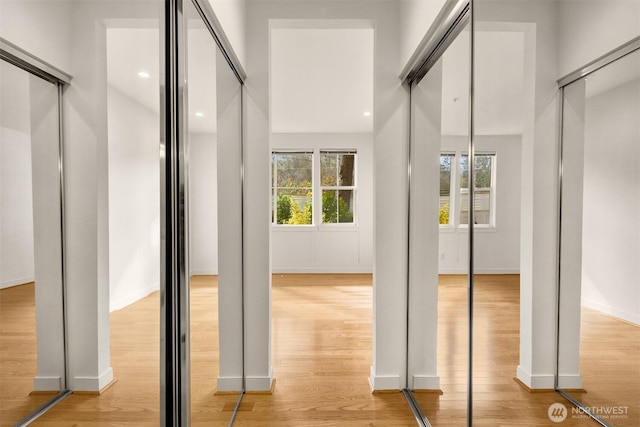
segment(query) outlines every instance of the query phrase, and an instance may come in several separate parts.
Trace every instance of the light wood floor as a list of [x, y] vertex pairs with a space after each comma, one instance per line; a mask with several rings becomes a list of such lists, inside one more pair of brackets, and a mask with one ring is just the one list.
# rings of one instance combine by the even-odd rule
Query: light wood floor
[[[413, 426], [417, 425], [400, 393], [371, 395], [367, 380], [371, 363], [371, 322], [372, 292], [370, 275], [275, 275], [273, 282], [273, 368], [277, 380], [274, 395], [245, 395], [235, 426]], [[513, 381], [518, 359], [518, 276], [481, 276], [477, 278], [474, 377], [474, 425], [500, 426], [577, 425], [597, 425], [589, 419], [568, 419], [560, 424], [552, 423], [546, 414], [550, 403], [565, 402], [557, 393], [528, 393]], [[157, 426], [159, 418], [158, 336], [159, 302], [157, 293], [111, 315], [111, 360], [117, 382], [100, 396], [73, 395], [35, 422], [34, 426]], [[583, 326], [583, 351], [582, 368], [588, 393], [577, 396], [590, 405], [630, 406], [627, 419], [609, 420], [613, 425], [640, 425], [640, 341], [639, 328], [585, 309]], [[29, 396], [35, 369], [33, 285], [0, 290], [0, 426], [9, 426], [39, 404], [43, 396]], [[466, 415], [466, 315], [466, 288], [459, 277], [442, 275], [440, 288], [439, 367], [444, 395], [416, 394], [417, 398], [433, 426], [464, 425]], [[215, 276], [201, 276], [192, 281], [192, 425], [197, 426], [227, 426], [237, 396], [214, 396], [217, 367], [217, 292]]]

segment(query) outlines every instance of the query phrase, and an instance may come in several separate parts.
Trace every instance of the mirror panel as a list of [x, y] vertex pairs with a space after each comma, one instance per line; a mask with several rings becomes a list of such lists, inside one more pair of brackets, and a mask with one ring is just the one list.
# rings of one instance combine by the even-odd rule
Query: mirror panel
[[62, 202], [60, 159], [58, 86], [0, 59], [0, 300], [0, 425], [14, 425], [66, 387], [63, 315]]
[[468, 153], [469, 137], [470, 34], [468, 24], [420, 82], [412, 87], [412, 120], [410, 246], [410, 337], [409, 384], [415, 399], [430, 422], [435, 425], [452, 423], [458, 425], [466, 424], [467, 414], [469, 348], [469, 317], [468, 313], [469, 293], [468, 278], [469, 228], [463, 221], [469, 207], [468, 194], [464, 187], [464, 155]]
[[[640, 50], [637, 50], [564, 87], [563, 107], [560, 282], [560, 304], [558, 386], [610, 425], [636, 425], [640, 415], [640, 258], [640, 227], [637, 220], [640, 215], [640, 129], [637, 124], [640, 113]], [[571, 418], [587, 418], [586, 413], [576, 409], [571, 412]]]

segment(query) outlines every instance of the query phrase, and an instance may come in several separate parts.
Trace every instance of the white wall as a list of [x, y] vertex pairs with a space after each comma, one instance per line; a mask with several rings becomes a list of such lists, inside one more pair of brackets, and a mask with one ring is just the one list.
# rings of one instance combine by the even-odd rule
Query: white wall
[[223, 30], [239, 60], [244, 68], [246, 61], [246, 40], [246, 0], [209, 0], [217, 18], [222, 26]]
[[400, 8], [400, 20], [402, 24], [400, 27], [401, 49], [400, 66], [403, 67], [409, 60], [421, 41], [424, 37], [440, 11], [447, 0], [399, 0]]
[[340, 225], [284, 226], [273, 225], [271, 235], [272, 269], [274, 273], [288, 272], [293, 273], [371, 273], [373, 252], [373, 138], [371, 134], [313, 134], [271, 133], [271, 150], [286, 149], [357, 149], [356, 172], [357, 176], [356, 225]]
[[640, 3], [636, 0], [558, 0], [558, 14], [559, 18], [558, 35], [558, 60], [557, 73], [558, 79], [581, 67], [636, 37], [640, 35]]
[[[520, 256], [520, 205], [521, 135], [482, 135], [476, 137], [476, 150], [495, 153], [496, 183], [495, 227], [487, 228], [475, 227], [475, 237], [474, 265], [476, 274], [519, 274]], [[466, 274], [468, 270], [468, 231], [464, 228], [441, 228], [439, 243], [439, 273], [444, 274]], [[463, 136], [442, 136], [442, 151], [468, 152], [468, 138]]]
[[640, 81], [636, 80], [599, 95], [587, 99], [585, 115], [584, 183], [582, 286], [582, 300], [584, 305], [636, 324], [640, 324], [640, 225], [640, 168], [640, 128], [637, 121], [640, 116]]
[[0, 289], [11, 286], [30, 282], [34, 280], [34, 253], [33, 210], [31, 164], [31, 139], [29, 134], [6, 127], [0, 127]]
[[40, 59], [68, 73], [72, 70], [72, 62], [70, 46], [72, 35], [71, 14], [71, 1], [23, 0], [0, 0], [0, 36]]
[[189, 143], [190, 160], [189, 167], [189, 175], [190, 253], [190, 275], [207, 274], [218, 274], [218, 206], [217, 151], [217, 135], [210, 133], [191, 133]]
[[122, 308], [159, 289], [160, 273], [160, 198], [160, 185], [158, 153], [159, 130], [159, 119], [158, 115], [114, 88], [110, 86], [108, 92], [109, 174], [109, 255], [110, 311]]
[[34, 244], [32, 182], [31, 133], [29, 92], [29, 74], [7, 63], [0, 63], [0, 70], [0, 151], [0, 289], [6, 287], [30, 282], [34, 280]]

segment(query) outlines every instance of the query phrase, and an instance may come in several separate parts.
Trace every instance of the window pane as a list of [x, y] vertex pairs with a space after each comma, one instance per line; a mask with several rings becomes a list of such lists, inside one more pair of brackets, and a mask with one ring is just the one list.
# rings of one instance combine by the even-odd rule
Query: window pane
[[275, 153], [274, 156], [277, 167], [276, 171], [277, 175], [277, 187], [311, 187], [312, 177], [312, 154], [308, 153]]
[[[475, 170], [474, 200], [475, 204], [474, 224], [487, 225], [491, 225], [491, 204], [492, 180], [493, 154], [481, 154], [475, 156], [474, 170]], [[462, 155], [460, 165], [460, 177], [461, 181], [460, 198], [460, 224], [469, 224], [469, 205], [468, 184], [469, 180], [468, 167], [468, 155]]]
[[444, 154], [440, 156], [440, 187], [439, 210], [439, 224], [444, 225], [448, 225], [450, 222], [450, 204], [451, 174], [452, 161], [454, 156], [451, 154]]
[[301, 225], [306, 224], [312, 224], [313, 220], [312, 216], [313, 208], [312, 185], [313, 157], [311, 153], [273, 153], [272, 158], [272, 222], [279, 224]]
[[323, 152], [321, 154], [321, 186], [355, 186], [355, 153]]
[[323, 223], [353, 223], [354, 216], [353, 213], [353, 206], [355, 201], [354, 190], [323, 190], [322, 195], [322, 219]]

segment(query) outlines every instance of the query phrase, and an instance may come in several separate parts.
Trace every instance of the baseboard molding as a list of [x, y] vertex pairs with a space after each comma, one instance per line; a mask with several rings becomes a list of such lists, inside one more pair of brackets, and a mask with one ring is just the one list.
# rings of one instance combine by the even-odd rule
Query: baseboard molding
[[223, 394], [233, 394], [238, 393], [242, 390], [243, 386], [243, 379], [240, 375], [240, 377], [219, 377], [217, 380], [217, 386], [216, 395]]
[[0, 289], [4, 289], [7, 288], [26, 284], [31, 283], [35, 281], [35, 277], [24, 277], [26, 278], [12, 279], [14, 280], [5, 281], [0, 283]]
[[210, 275], [218, 275], [218, 269], [194, 269], [190, 270], [190, 276]]
[[311, 267], [307, 268], [280, 268], [272, 267], [272, 274], [373, 274], [373, 268], [361, 268], [357, 267], [351, 268], [352, 267], [340, 268], [331, 267], [325, 268], [315, 268]]
[[271, 393], [274, 385], [274, 379], [271, 377], [267, 377], [247, 376], [245, 381], [247, 393]]
[[558, 375], [558, 388], [562, 389], [581, 390], [583, 387], [583, 380], [581, 375]]
[[401, 390], [400, 377], [396, 375], [389, 376], [375, 375], [375, 368], [371, 366], [369, 381], [373, 393], [379, 393], [385, 391], [397, 391]]
[[[475, 274], [496, 274], [494, 275], [520, 274], [520, 269], [516, 268], [475, 268]], [[461, 269], [455, 269], [443, 268], [439, 270], [438, 274], [443, 275], [467, 275], [468, 270], [463, 268]]]
[[531, 374], [521, 366], [517, 366], [517, 374], [516, 378], [520, 383], [531, 391], [536, 390], [541, 390], [545, 391], [555, 389], [555, 378], [553, 374], [545, 375], [535, 375]]
[[78, 376], [73, 378], [72, 384], [72, 388], [71, 388], [73, 392], [89, 392], [100, 393], [104, 389], [110, 385], [114, 380], [113, 373], [113, 369], [110, 367], [98, 377], [88, 377]]
[[33, 387], [35, 392], [47, 392], [58, 391], [62, 390], [62, 378], [59, 376], [53, 376], [49, 377], [43, 376], [35, 376]]
[[425, 392], [430, 391], [441, 391], [440, 384], [440, 377], [436, 375], [432, 376], [420, 375], [413, 375], [413, 383], [412, 390], [415, 391]]
[[603, 304], [599, 302], [583, 298], [582, 303], [583, 306], [600, 312], [604, 314], [615, 318], [622, 321], [630, 323], [636, 326], [640, 326], [640, 314], [635, 314], [626, 312], [610, 306]]
[[147, 287], [139, 289], [138, 291], [128, 294], [120, 298], [110, 300], [110, 312], [116, 311], [126, 307], [134, 303], [156, 291], [159, 290], [159, 282], [148, 285]]

